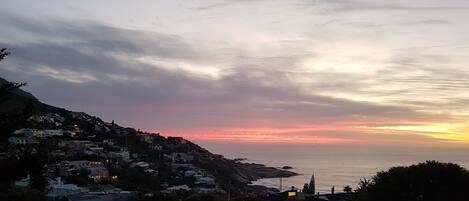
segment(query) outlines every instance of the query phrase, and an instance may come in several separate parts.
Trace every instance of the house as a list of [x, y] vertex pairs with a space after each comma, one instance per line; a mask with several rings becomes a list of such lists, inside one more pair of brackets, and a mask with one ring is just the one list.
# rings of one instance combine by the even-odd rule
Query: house
[[168, 137], [167, 139], [170, 141], [175, 142], [179, 144], [186, 144], [187, 142], [186, 140], [181, 137]]
[[184, 177], [193, 177], [197, 174], [198, 174], [196, 171], [192, 170], [188, 170], [184, 172]]
[[89, 167], [89, 162], [85, 160], [81, 160], [79, 161], [62, 161], [58, 164], [55, 165], [56, 171], [58, 172], [59, 176], [63, 176], [67, 177], [68, 176], [72, 176], [79, 175], [81, 170], [86, 168]]
[[49, 137], [59, 136], [63, 136], [63, 131], [61, 130], [44, 130], [25, 128], [21, 128], [23, 129], [16, 130], [13, 134], [17, 135], [21, 135], [29, 137], [36, 137], [40, 138]]
[[58, 126], [62, 126], [62, 124], [65, 120], [65, 118], [55, 113], [48, 113], [48, 114], [40, 116], [41, 115], [35, 115], [28, 118], [27, 121], [31, 122], [42, 123], [40, 124], [46, 123], [50, 125]]
[[146, 173], [150, 174], [155, 176], [158, 175], [159, 172], [157, 170], [151, 169], [146, 169], [145, 172]]
[[77, 161], [62, 161], [66, 163], [67, 163], [71, 166], [77, 169], [81, 169], [90, 167], [92, 162], [91, 161], [83, 160], [79, 160]]
[[86, 170], [88, 174], [88, 177], [92, 178], [95, 180], [101, 180], [109, 177], [109, 172], [105, 166], [102, 162], [88, 161], [84, 160], [81, 160], [77, 161], [63, 161], [58, 165], [59, 171], [59, 175], [62, 176], [68, 176], [77, 175], [79, 174], [81, 170]]
[[31, 182], [31, 179], [29, 174], [28, 173], [27, 177], [22, 179], [18, 181], [15, 181], [14, 186], [15, 184], [15, 187], [25, 188], [30, 186]]
[[[124, 191], [120, 189], [110, 186], [112, 188], [105, 190], [101, 191], [99, 188], [98, 191], [92, 191], [84, 193], [70, 195], [66, 196], [67, 200], [70, 201], [123, 201], [130, 200], [136, 196], [137, 194], [133, 192], [128, 191]], [[109, 185], [101, 185], [101, 187], [107, 186]]]
[[89, 116], [90, 115], [85, 114], [87, 113], [81, 112], [70, 112], [71, 117], [74, 119], [83, 120], [87, 120]]
[[22, 129], [17, 130], [12, 133], [15, 135], [21, 135], [29, 137], [43, 137], [44, 132], [43, 130], [35, 129], [26, 128], [22, 128]]
[[195, 184], [201, 184], [210, 185], [214, 185], [216, 184], [214, 179], [210, 177], [201, 175], [194, 175], [195, 180], [196, 178]]
[[9, 144], [14, 145], [24, 145], [39, 144], [39, 140], [35, 139], [37, 138], [29, 137], [9, 137], [8, 140]]
[[47, 194], [47, 197], [53, 197], [51, 198], [59, 197], [63, 197], [76, 194], [88, 192], [90, 190], [89, 189], [81, 187], [76, 186], [78, 185], [72, 184], [64, 184], [60, 177], [59, 177], [55, 180], [50, 180], [49, 182], [49, 186], [50, 190]]
[[63, 130], [63, 134], [70, 137], [75, 137], [76, 135], [77, 134], [73, 131], [69, 130], [65, 130], [64, 132]]
[[43, 137], [50, 137], [63, 136], [64, 132], [61, 130], [44, 130], [43, 133]]
[[104, 141], [103, 139], [103, 144], [107, 145], [112, 146], [115, 144], [115, 140], [111, 139], [105, 139]]
[[125, 161], [129, 161], [130, 159], [130, 155], [128, 151], [121, 151], [117, 152], [108, 152], [108, 154], [107, 154], [109, 158], [116, 159], [124, 160]]
[[65, 120], [65, 118], [56, 113], [48, 113], [46, 116], [55, 120], [56, 121], [60, 122], [64, 122]]
[[66, 155], [67, 154], [63, 151], [59, 150], [54, 150], [50, 152], [50, 155], [54, 157], [65, 157]]
[[111, 131], [111, 129], [106, 126], [95, 125], [95, 129], [94, 127], [95, 132], [103, 132], [107, 133]]
[[194, 156], [184, 153], [172, 153], [172, 159], [173, 163], [175, 162], [179, 162], [186, 163], [192, 161], [194, 158]]
[[131, 167], [138, 167], [146, 169], [150, 167], [149, 163], [145, 162], [133, 162], [135, 163], [131, 163], [130, 166]]
[[70, 149], [85, 149], [90, 143], [91, 145], [91, 141], [83, 140], [72, 140], [70, 141], [63, 141], [59, 142], [59, 147], [62, 147]]
[[93, 152], [100, 152], [104, 151], [104, 148], [99, 146], [95, 144], [89, 143], [91, 144], [87, 144], [86, 147], [86, 149]]
[[155, 135], [149, 134], [141, 134], [139, 135], [140, 141], [148, 143], [152, 143], [154, 141], [155, 137]]
[[209, 188], [201, 187], [198, 187], [191, 189], [197, 193], [203, 193], [218, 192], [227, 193], [223, 191], [223, 190], [215, 188]]
[[163, 147], [160, 145], [149, 145], [149, 148], [154, 150], [159, 151], [163, 150]]
[[164, 193], [169, 193], [179, 191], [189, 191], [192, 189], [186, 185], [180, 185], [178, 186], [174, 186], [164, 189], [166, 190], [160, 191]]
[[109, 178], [109, 172], [105, 166], [103, 165], [96, 165], [92, 166], [85, 169], [88, 171], [88, 176], [96, 181], [98, 181], [104, 179]]

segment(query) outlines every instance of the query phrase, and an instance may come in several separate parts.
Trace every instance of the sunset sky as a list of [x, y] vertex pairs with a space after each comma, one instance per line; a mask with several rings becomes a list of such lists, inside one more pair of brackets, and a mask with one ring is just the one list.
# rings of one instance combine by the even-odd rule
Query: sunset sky
[[414, 146], [469, 146], [469, 0], [296, 0], [154, 1], [81, 1], [6, 1], [0, 0], [0, 48], [7, 48], [13, 54], [0, 63], [0, 76], [11, 81], [29, 83], [24, 89], [32, 93], [43, 102], [71, 110], [86, 112], [120, 124], [166, 135], [184, 136], [189, 139], [263, 143], [347, 143], [407, 144]]

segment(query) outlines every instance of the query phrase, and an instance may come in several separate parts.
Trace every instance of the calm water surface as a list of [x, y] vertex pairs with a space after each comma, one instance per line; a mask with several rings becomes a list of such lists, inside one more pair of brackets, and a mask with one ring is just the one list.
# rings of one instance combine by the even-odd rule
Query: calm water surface
[[[288, 188], [294, 186], [298, 188], [302, 188], [303, 184], [309, 181], [311, 174], [315, 173], [316, 183], [316, 189], [320, 192], [329, 192], [332, 186], [335, 186], [336, 191], [340, 191], [344, 186], [349, 185], [355, 188], [357, 183], [363, 178], [370, 178], [378, 171], [386, 170], [391, 167], [395, 166], [416, 164], [428, 160], [435, 160], [456, 163], [466, 168], [469, 168], [469, 149], [435, 148], [414, 148], [392, 147], [385, 147], [365, 145], [316, 145], [294, 144], [254, 144], [210, 142], [196, 142], [201, 146], [216, 154], [221, 154], [228, 158], [245, 158], [250, 162], [260, 163], [275, 167], [281, 167], [287, 165], [293, 167], [292, 171], [299, 173], [299, 176], [292, 177], [283, 179], [283, 188]], [[256, 184], [279, 188], [279, 178], [273, 179], [262, 179], [253, 183]]]

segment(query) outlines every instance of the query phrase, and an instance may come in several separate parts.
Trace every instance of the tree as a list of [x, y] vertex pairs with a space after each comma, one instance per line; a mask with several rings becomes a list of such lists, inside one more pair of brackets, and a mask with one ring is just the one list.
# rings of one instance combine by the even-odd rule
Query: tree
[[346, 186], [343, 188], [343, 192], [350, 193], [352, 192], [352, 188], [351, 187], [347, 185], [348, 186]]
[[466, 201], [469, 197], [469, 191], [466, 190], [469, 185], [469, 172], [465, 169], [455, 164], [447, 163], [442, 163], [434, 161], [427, 161], [427, 162], [407, 167], [394, 167], [384, 172], [379, 172], [373, 177], [372, 181], [364, 180], [361, 182], [357, 191], [357, 200], [362, 201], [370, 201], [374, 200], [387, 201], [403, 200], [408, 201], [422, 201], [420, 200], [431, 201], [447, 200], [456, 201]]
[[44, 170], [43, 168], [39, 168], [32, 171], [31, 178], [31, 183], [30, 187], [33, 189], [36, 189], [42, 192], [45, 191], [46, 187], [48, 186], [48, 182], [47, 179], [44, 174]]
[[[4, 112], [0, 113], [0, 133], [4, 133], [8, 134], [21, 127], [25, 122], [26, 118], [32, 115], [34, 107], [35, 99], [27, 99], [20, 103], [22, 101], [12, 101], [8, 104], [8, 100], [11, 100], [11, 97], [7, 96], [10, 92], [20, 88], [26, 85], [26, 83], [7, 82], [7, 83], [0, 84], [0, 107], [5, 108], [12, 108], [11, 104], [24, 104], [23, 109], [19, 109], [14, 111]], [[5, 48], [0, 50], [0, 61], [6, 58], [11, 52], [7, 52]], [[0, 135], [0, 140], [6, 139], [9, 135]]]
[[309, 187], [308, 183], [305, 183], [303, 188], [302, 192], [307, 193], [309, 192]]
[[46, 196], [43, 192], [37, 190], [31, 189], [13, 189], [6, 193], [0, 193], [0, 200], [5, 201], [46, 201], [48, 200]]
[[44, 169], [46, 162], [48, 158], [48, 154], [47, 156], [48, 151], [38, 147], [39, 151], [35, 154], [31, 154], [31, 153], [26, 151], [20, 159], [20, 165], [25, 167], [26, 169], [26, 174], [30, 174], [31, 176], [31, 182], [30, 187], [37, 190], [42, 191], [44, 191], [48, 184], [47, 178], [45, 176]]
[[20, 83], [11, 82], [4, 84], [0, 86], [0, 97], [4, 96], [5, 95], [9, 92], [27, 85], [27, 83]]
[[[19, 88], [24, 86], [28, 84], [24, 83], [18, 83], [10, 82], [5, 84], [4, 84], [0, 86], [0, 97], [4, 95], [8, 92]], [[0, 61], [6, 58], [6, 56], [10, 55], [10, 52], [6, 51], [6, 49], [4, 48], [0, 50]]]
[[4, 58], [10, 54], [10, 52], [8, 52], [7, 53], [6, 48], [2, 48], [0, 51], [0, 61], [4, 59]]
[[369, 180], [365, 178], [361, 179], [358, 186], [359, 186], [358, 189], [359, 190], [363, 189], [363, 190], [367, 189], [373, 184], [372, 181], [373, 180]]

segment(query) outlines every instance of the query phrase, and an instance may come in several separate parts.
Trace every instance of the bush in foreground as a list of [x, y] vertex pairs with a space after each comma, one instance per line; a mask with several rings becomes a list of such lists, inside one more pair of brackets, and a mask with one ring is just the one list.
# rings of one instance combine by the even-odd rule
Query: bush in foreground
[[427, 161], [427, 162], [407, 167], [394, 167], [386, 171], [377, 173], [371, 181], [364, 180], [360, 183], [357, 191], [355, 200], [360, 201], [423, 201], [440, 201], [444, 200], [453, 201], [465, 201], [469, 200], [469, 172], [465, 169], [455, 164], [447, 163], [442, 163], [434, 161]]

